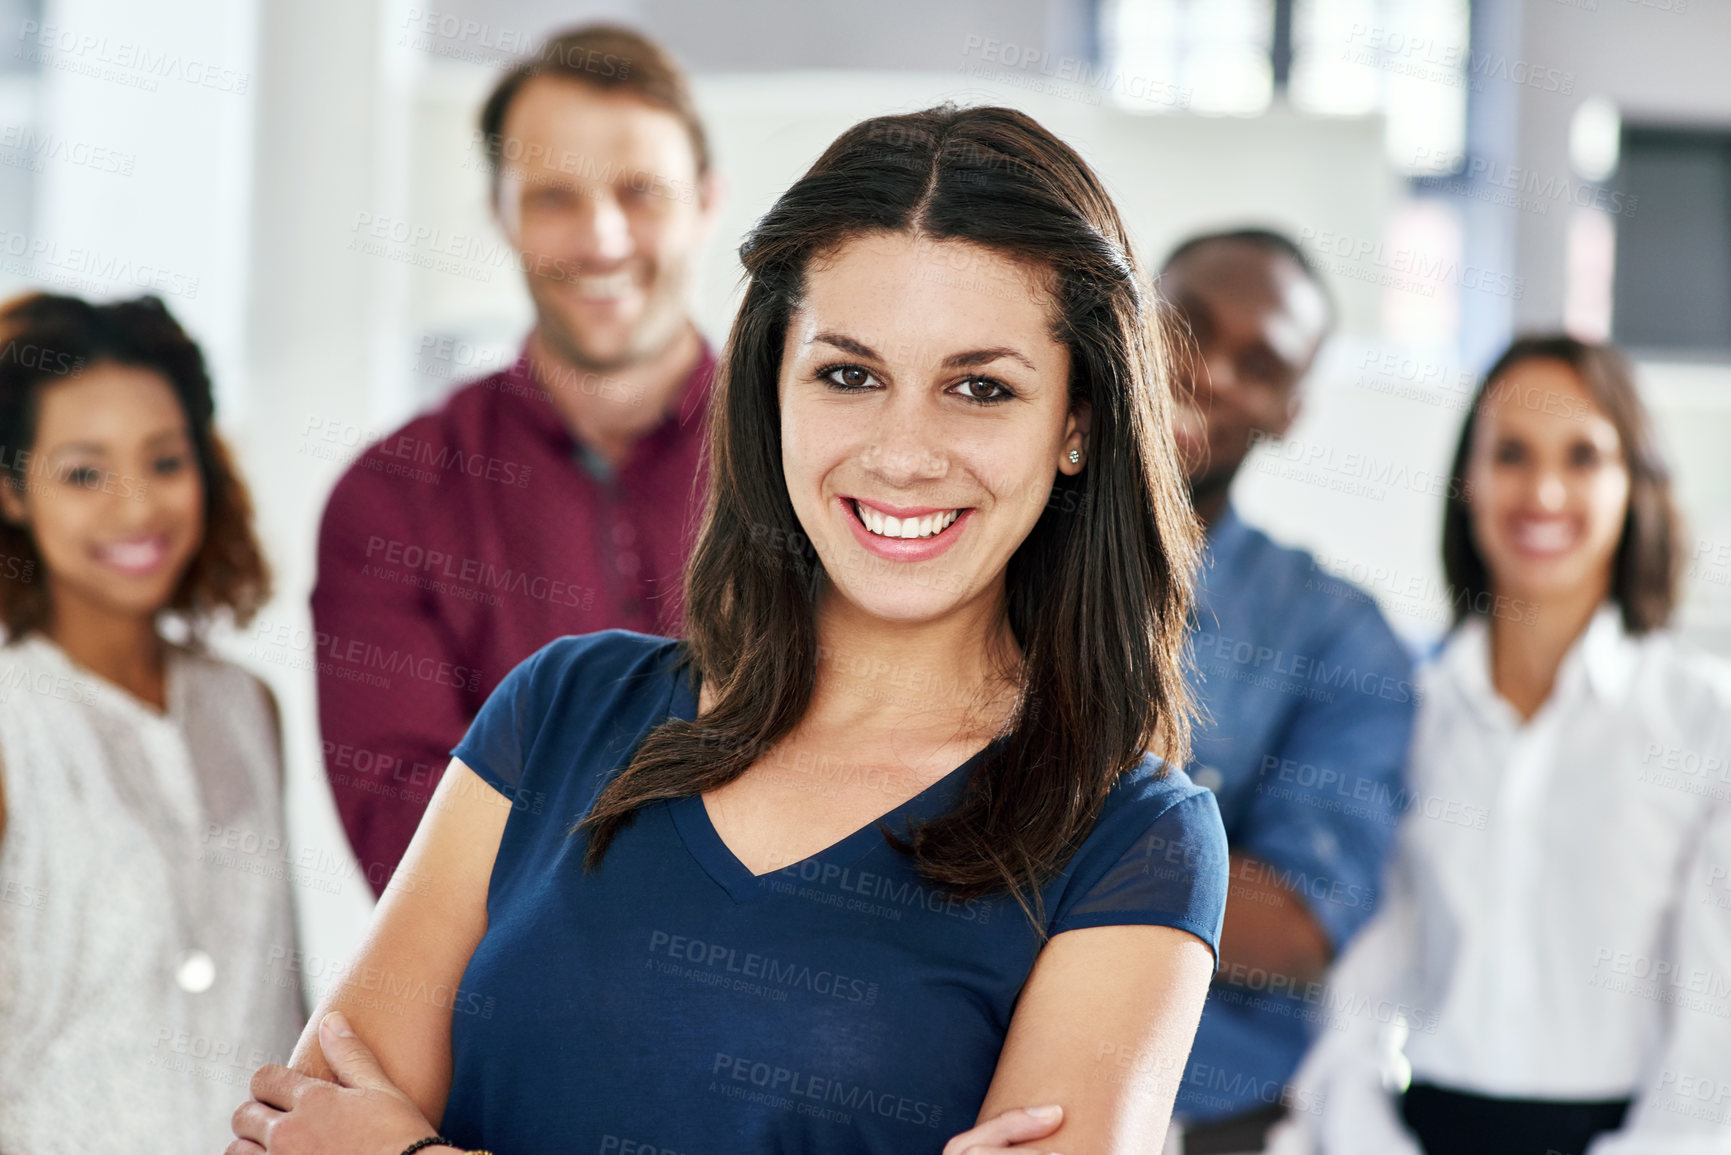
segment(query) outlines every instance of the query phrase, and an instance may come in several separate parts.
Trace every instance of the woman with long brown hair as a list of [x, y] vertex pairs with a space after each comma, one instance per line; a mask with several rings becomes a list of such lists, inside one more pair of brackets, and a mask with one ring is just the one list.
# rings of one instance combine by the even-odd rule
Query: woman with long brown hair
[[1627, 359], [1615, 348], [1558, 334], [1517, 339], [1490, 368], [1460, 434], [1444, 516], [1442, 551], [1457, 621], [1424, 678], [1407, 784], [1407, 810], [1377, 914], [1330, 976], [1336, 1021], [1296, 1075], [1297, 1098], [1322, 1105], [1270, 1150], [1298, 1153], [1310, 1142], [1329, 1155], [1510, 1155], [1723, 1152], [1731, 1146], [1731, 901], [1731, 668], [1684, 643], [1669, 627], [1677, 596], [1681, 538], [1668, 469]]
[[334, 990], [288, 1069], [260, 1069], [230, 1152], [395, 1151], [484, 1144], [497, 1151], [993, 1151], [1035, 1138], [1071, 1153], [1144, 1151], [1159, 1144], [1210, 978], [1226, 895], [1226, 844], [1212, 796], [1183, 777], [1189, 709], [1181, 667], [1198, 536], [1170, 435], [1162, 347], [1123, 225], [1096, 177], [1073, 151], [1020, 112], [949, 107], [866, 121], [845, 132], [763, 218], [740, 251], [749, 282], [719, 369], [709, 442], [710, 495], [686, 585], [686, 641], [615, 632], [554, 641], [506, 678], [459, 747], [349, 979]]

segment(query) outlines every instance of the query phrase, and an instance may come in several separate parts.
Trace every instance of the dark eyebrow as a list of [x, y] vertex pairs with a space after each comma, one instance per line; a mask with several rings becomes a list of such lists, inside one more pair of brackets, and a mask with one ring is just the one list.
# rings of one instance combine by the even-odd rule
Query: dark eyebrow
[[[1194, 338], [1196, 324], [1199, 320], [1205, 326], [1212, 328], [1218, 325], [1214, 310], [1205, 297], [1192, 291], [1182, 291], [1168, 301], [1179, 314], [1187, 338]], [[1289, 373], [1295, 371], [1296, 366], [1288, 357], [1259, 336], [1245, 349], [1245, 353], [1269, 359]]]
[[1168, 303], [1179, 312], [1188, 327], [1193, 319], [1199, 318], [1206, 322], [1211, 322], [1213, 318], [1212, 308], [1204, 297], [1192, 290], [1183, 289], [1168, 298]]
[[1257, 339], [1248, 346], [1246, 353], [1260, 356], [1270, 359], [1283, 368], [1291, 371], [1294, 367], [1289, 358], [1276, 349], [1265, 340]]
[[868, 346], [842, 335], [828, 332], [824, 332], [816, 335], [811, 339], [815, 342], [821, 342], [857, 356], [873, 360], [881, 361], [881, 357]]
[[969, 368], [981, 366], [1002, 358], [1011, 358], [1021, 363], [1031, 371], [1038, 371], [1030, 360], [1014, 349], [1001, 346], [954, 354], [946, 358], [943, 363], [943, 368]]
[[[942, 361], [942, 367], [948, 369], [977, 367], [1005, 357], [1011, 358], [1021, 363], [1031, 371], [1037, 371], [1036, 366], [1025, 356], [1012, 348], [1000, 346], [953, 354]], [[879, 354], [868, 346], [843, 335], [827, 332], [814, 335], [813, 342], [821, 342], [857, 356], [882, 362]]]
[[107, 446], [100, 443], [84, 441], [66, 442], [54, 447], [51, 452], [58, 453], [73, 451], [89, 453], [95, 455], [104, 455], [107, 451]]
[[[54, 447], [50, 452], [59, 453], [70, 451], [84, 452], [96, 455], [105, 455], [110, 448], [102, 443], [87, 441], [72, 441]], [[154, 434], [145, 441], [145, 445], [149, 446], [168, 441], [190, 440], [190, 430], [182, 426], [172, 429], [164, 430]]]

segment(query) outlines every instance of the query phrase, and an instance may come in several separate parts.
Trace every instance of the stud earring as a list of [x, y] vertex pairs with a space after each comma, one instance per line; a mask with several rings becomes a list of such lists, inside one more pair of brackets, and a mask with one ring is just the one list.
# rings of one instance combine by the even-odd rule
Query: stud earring
[[1068, 453], [1069, 461], [1073, 464], [1080, 464], [1081, 456], [1080, 450], [1072, 448]]

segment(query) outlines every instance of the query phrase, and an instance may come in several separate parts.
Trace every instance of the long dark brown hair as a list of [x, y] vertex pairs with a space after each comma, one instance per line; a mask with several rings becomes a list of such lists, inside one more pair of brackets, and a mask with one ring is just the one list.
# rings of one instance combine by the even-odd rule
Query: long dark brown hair
[[1630, 479], [1628, 507], [1612, 566], [1611, 597], [1618, 603], [1626, 629], [1635, 635], [1667, 625], [1676, 604], [1681, 565], [1682, 529], [1672, 495], [1671, 475], [1627, 358], [1613, 345], [1587, 342], [1562, 334], [1520, 336], [1501, 354], [1487, 372], [1469, 408], [1453, 460], [1444, 521], [1442, 549], [1445, 572], [1455, 604], [1454, 620], [1457, 625], [1476, 606], [1488, 601], [1490, 581], [1486, 564], [1472, 537], [1467, 470], [1480, 409], [1510, 371], [1525, 361], [1542, 359], [1561, 361], [1572, 369], [1617, 430]]
[[[0, 451], [5, 457], [0, 483], [24, 491], [43, 389], [104, 364], [141, 368], [157, 373], [170, 385], [186, 416], [204, 490], [204, 520], [201, 543], [164, 609], [179, 614], [196, 635], [219, 611], [227, 611], [236, 625], [244, 625], [270, 597], [270, 573], [253, 528], [251, 498], [215, 429], [212, 385], [200, 349], [155, 295], [99, 305], [69, 296], [33, 292], [0, 304]], [[0, 519], [0, 617], [10, 641], [47, 624], [51, 608], [38, 550], [28, 527]]]
[[[1094, 173], [1074, 151], [1026, 115], [1003, 107], [942, 108], [866, 120], [843, 133], [757, 224], [739, 251], [748, 278], [744, 298], [717, 367], [706, 452], [711, 486], [684, 592], [690, 661], [717, 699], [697, 721], [669, 720], [651, 733], [577, 828], [590, 830], [585, 865], [596, 866], [620, 828], [647, 803], [708, 791], [732, 780], [796, 726], [812, 698], [820, 659], [814, 609], [825, 577], [795, 515], [783, 473], [777, 389], [785, 336], [812, 261], [865, 234], [892, 232], [974, 243], [1039, 269], [1051, 295], [1055, 337], [1070, 350], [1070, 404], [1092, 407], [1087, 466], [1074, 477], [1058, 473], [1046, 509], [1006, 566], [1007, 619], [1023, 654], [1020, 703], [1008, 730], [975, 767], [959, 805], [898, 843], [926, 877], [964, 898], [1008, 890], [1038, 924], [1043, 920], [1038, 886], [1061, 869], [1094, 822], [1113, 782], [1152, 750], [1181, 766], [1188, 756], [1191, 702], [1184, 675], [1186, 624], [1200, 536], [1171, 436], [1164, 344], [1120, 217]], [[801, 546], [765, 550], [764, 539]]]

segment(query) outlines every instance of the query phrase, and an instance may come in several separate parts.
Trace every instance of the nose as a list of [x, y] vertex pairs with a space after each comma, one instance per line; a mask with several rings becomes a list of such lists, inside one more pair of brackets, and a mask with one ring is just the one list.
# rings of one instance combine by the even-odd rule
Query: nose
[[1564, 508], [1567, 500], [1567, 489], [1561, 476], [1555, 471], [1545, 471], [1538, 476], [1534, 497], [1539, 507], [1547, 512], [1559, 512]]
[[577, 229], [585, 259], [601, 262], [622, 260], [632, 255], [633, 245], [629, 219], [611, 190], [595, 190], [583, 198]]
[[166, 495], [162, 487], [153, 483], [146, 475], [129, 475], [120, 479], [119, 490], [110, 496], [111, 515], [119, 525], [130, 531], [147, 531], [156, 525], [160, 511], [158, 507], [165, 502]]
[[892, 487], [905, 488], [923, 481], [940, 479], [947, 474], [948, 458], [941, 450], [937, 437], [938, 415], [926, 406], [918, 392], [890, 388], [861, 461], [866, 470]]
[[1237, 387], [1237, 381], [1232, 359], [1218, 350], [1209, 350], [1202, 354], [1199, 378], [1196, 384], [1198, 396], [1202, 398], [1210, 397], [1216, 393], [1229, 393]]
[[115, 474], [107, 480], [114, 488], [102, 495], [99, 522], [107, 534], [128, 537], [152, 533], [158, 525], [157, 503], [148, 483], [130, 475]]

